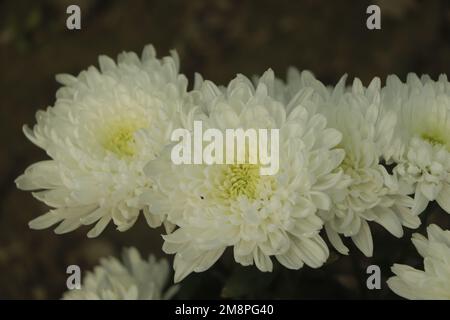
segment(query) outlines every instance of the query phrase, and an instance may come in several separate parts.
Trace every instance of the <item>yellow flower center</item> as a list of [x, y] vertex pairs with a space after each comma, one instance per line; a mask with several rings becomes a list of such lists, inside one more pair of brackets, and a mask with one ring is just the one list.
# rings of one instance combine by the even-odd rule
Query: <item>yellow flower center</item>
[[134, 120], [136, 121], [120, 121], [110, 124], [105, 132], [103, 142], [103, 147], [108, 150], [114, 153], [118, 156], [122, 158], [126, 158], [134, 156], [136, 152], [136, 148], [134, 135], [136, 131], [144, 127], [144, 123], [141, 121]]
[[240, 196], [245, 196], [250, 199], [255, 199], [257, 195], [258, 184], [261, 180], [259, 169], [259, 165], [255, 164], [236, 164], [227, 166], [225, 173], [225, 178], [222, 186], [225, 193], [225, 197], [228, 198], [234, 199]]

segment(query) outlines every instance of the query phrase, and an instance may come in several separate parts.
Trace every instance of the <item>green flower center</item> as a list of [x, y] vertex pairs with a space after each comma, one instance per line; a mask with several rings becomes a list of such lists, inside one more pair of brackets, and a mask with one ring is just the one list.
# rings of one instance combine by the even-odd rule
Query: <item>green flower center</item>
[[134, 135], [136, 131], [144, 127], [143, 123], [140, 121], [120, 121], [112, 124], [108, 126], [108, 130], [105, 131], [103, 142], [102, 144], [105, 149], [112, 152], [121, 158], [126, 158], [133, 157], [136, 153], [136, 148]]
[[441, 145], [446, 146], [446, 142], [445, 141], [441, 136], [440, 134], [434, 133], [423, 133], [421, 136], [421, 138], [428, 142], [432, 145], [434, 146], [437, 145]]
[[228, 198], [234, 199], [240, 196], [245, 196], [250, 199], [256, 199], [257, 193], [258, 185], [261, 179], [259, 169], [259, 165], [255, 164], [237, 164], [227, 166], [225, 173], [225, 178], [223, 182], [223, 189], [225, 193], [225, 197]]

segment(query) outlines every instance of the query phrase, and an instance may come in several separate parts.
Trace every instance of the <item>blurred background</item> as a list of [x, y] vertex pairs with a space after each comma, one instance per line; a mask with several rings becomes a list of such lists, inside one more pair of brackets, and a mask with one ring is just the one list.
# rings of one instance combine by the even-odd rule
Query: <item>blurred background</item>
[[[77, 74], [90, 65], [96, 64], [99, 53], [115, 56], [123, 50], [140, 52], [145, 44], [153, 43], [160, 57], [174, 47], [181, 57], [181, 69], [191, 80], [195, 72], [200, 72], [206, 78], [225, 85], [237, 72], [249, 75], [260, 74], [270, 67], [282, 77], [289, 65], [311, 70], [325, 84], [334, 84], [344, 73], [361, 78], [366, 85], [374, 76], [382, 77], [394, 73], [404, 78], [408, 72], [427, 73], [434, 77], [450, 71], [450, 0], [398, 0], [340, 1], [310, 0], [294, 1], [244, 0], [194, 1], [43, 0], [39, 1], [5, 0], [0, 2], [0, 132], [1, 139], [0, 168], [0, 299], [59, 299], [66, 288], [66, 267], [71, 264], [79, 264], [83, 271], [90, 270], [102, 256], [120, 253], [122, 246], [137, 246], [146, 257], [150, 252], [162, 257], [160, 232], [149, 229], [142, 218], [129, 232], [119, 233], [111, 225], [98, 239], [86, 239], [86, 229], [79, 229], [69, 234], [58, 236], [51, 229], [40, 231], [28, 230], [27, 222], [48, 210], [28, 193], [17, 191], [13, 181], [28, 165], [46, 158], [46, 154], [26, 140], [21, 130], [23, 124], [33, 124], [36, 111], [54, 103], [57, 86], [53, 76], [59, 73]], [[179, 298], [324, 298], [397, 299], [384, 282], [391, 275], [390, 266], [395, 262], [420, 266], [421, 260], [409, 241], [411, 231], [399, 240], [372, 224], [375, 245], [374, 258], [366, 259], [350, 244], [352, 255], [343, 257], [332, 252], [327, 265], [317, 271], [307, 268], [295, 272], [276, 267], [272, 274], [263, 274], [252, 267], [244, 268], [231, 263], [232, 257], [224, 258], [207, 273], [190, 275], [183, 283]], [[382, 275], [382, 289], [369, 291], [366, 286], [366, 267], [371, 264], [380, 265]], [[81, 7], [82, 29], [71, 31], [66, 28], [66, 8], [73, 3]], [[422, 218], [425, 224], [432, 222], [450, 228], [450, 217], [432, 204]], [[366, 7], [374, 3], [381, 7], [381, 30], [366, 29]], [[425, 225], [418, 231], [424, 233]]]

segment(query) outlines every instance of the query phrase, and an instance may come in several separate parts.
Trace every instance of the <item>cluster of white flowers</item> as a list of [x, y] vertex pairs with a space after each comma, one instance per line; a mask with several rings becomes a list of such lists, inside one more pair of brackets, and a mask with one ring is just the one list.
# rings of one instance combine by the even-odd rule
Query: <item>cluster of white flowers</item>
[[173, 286], [167, 287], [169, 272], [169, 265], [167, 261], [163, 259], [157, 261], [155, 257], [150, 255], [147, 261], [142, 259], [136, 248], [129, 248], [123, 250], [123, 257], [122, 262], [113, 257], [103, 258], [99, 265], [95, 267], [93, 272], [89, 272], [84, 278], [80, 288], [67, 291], [64, 295], [62, 299], [71, 300], [154, 300], [169, 299], [178, 291], [178, 286]]
[[[309, 72], [290, 69], [286, 81], [278, 79], [270, 69], [254, 80], [240, 74], [226, 86], [219, 86], [197, 75], [190, 91], [186, 77], [180, 73], [177, 54], [157, 60], [153, 47], [147, 45], [140, 59], [135, 53], [122, 53], [116, 61], [103, 56], [99, 58], [100, 68], [91, 67], [78, 76], [60, 75], [56, 79], [64, 85], [57, 93], [55, 105], [37, 113], [37, 123], [32, 130], [25, 126], [25, 134], [35, 144], [45, 150], [51, 159], [31, 165], [16, 181], [18, 188], [35, 191], [33, 195], [54, 209], [29, 223], [32, 229], [43, 229], [59, 223], [54, 232], [65, 233], [84, 225], [96, 224], [87, 236], [97, 237], [111, 220], [121, 232], [129, 229], [142, 214], [151, 227], [165, 226], [163, 251], [174, 255], [175, 283], [192, 273], [205, 271], [217, 261], [228, 247], [232, 248], [235, 261], [245, 266], [254, 264], [260, 271], [272, 271], [274, 259], [287, 268], [298, 269], [305, 264], [314, 268], [322, 266], [330, 254], [324, 234], [336, 250], [343, 254], [350, 253], [342, 238], [349, 237], [367, 257], [374, 252], [370, 223], [378, 223], [396, 237], [403, 237], [403, 227], [416, 229], [421, 223], [419, 215], [434, 200], [450, 214], [450, 84], [443, 75], [436, 82], [426, 76], [409, 75], [405, 84], [394, 76], [388, 77], [385, 87], [377, 77], [366, 88], [358, 78], [347, 87], [345, 75], [334, 88], [325, 86]], [[201, 120], [205, 128], [228, 129], [279, 129], [279, 170], [275, 175], [264, 176], [259, 173], [259, 164], [174, 164], [171, 160], [171, 134], [176, 127], [192, 130], [194, 120]], [[120, 296], [136, 296], [137, 292], [125, 286]], [[99, 270], [94, 277], [105, 277]]]

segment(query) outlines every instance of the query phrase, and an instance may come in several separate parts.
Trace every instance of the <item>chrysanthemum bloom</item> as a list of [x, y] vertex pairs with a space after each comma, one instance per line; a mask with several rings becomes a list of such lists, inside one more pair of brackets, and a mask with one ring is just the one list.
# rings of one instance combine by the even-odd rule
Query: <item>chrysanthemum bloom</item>
[[350, 237], [358, 248], [367, 256], [371, 256], [373, 252], [373, 244], [371, 232], [368, 222], [373, 221], [380, 224], [396, 237], [401, 237], [403, 233], [402, 225], [413, 229], [419, 226], [420, 220], [411, 210], [413, 199], [408, 196], [408, 189], [401, 185], [395, 175], [388, 173], [381, 161], [390, 157], [391, 148], [396, 120], [394, 111], [382, 113], [380, 109], [380, 79], [374, 79], [366, 89], [359, 79], [355, 79], [351, 87], [345, 87], [345, 77], [333, 88], [326, 87], [309, 72], [298, 73], [295, 69], [291, 69], [288, 74], [288, 81], [283, 87], [276, 83], [273, 87], [278, 99], [284, 99], [285, 103], [289, 106], [309, 88], [313, 89], [311, 101], [314, 103], [307, 105], [308, 109], [313, 108], [326, 117], [329, 127], [339, 130], [343, 137], [339, 147], [345, 150], [345, 158], [340, 167], [345, 173], [341, 183], [346, 187], [331, 193], [332, 201], [331, 209], [327, 211], [320, 211], [320, 216], [324, 219], [326, 232], [330, 241], [337, 250], [343, 254], [348, 254], [348, 249], [343, 243], [339, 235]]
[[393, 152], [394, 160], [398, 164], [394, 170], [399, 176], [404, 184], [410, 188], [410, 193], [414, 193], [415, 204], [414, 211], [419, 214], [426, 208], [429, 202], [435, 200], [446, 212], [450, 213], [450, 84], [444, 74], [436, 81], [431, 80], [427, 75], [419, 79], [416, 74], [409, 74], [406, 83], [402, 83], [396, 76], [388, 77], [386, 86], [383, 90], [383, 109], [388, 110], [394, 110], [398, 115], [398, 122], [396, 135], [398, 139], [392, 148], [398, 152]]
[[436, 225], [431, 225], [427, 227], [428, 239], [417, 233], [413, 235], [412, 241], [419, 253], [424, 259], [424, 270], [418, 270], [407, 265], [394, 264], [392, 271], [396, 276], [390, 278], [387, 282], [388, 286], [398, 295], [408, 299], [419, 299], [424, 300], [431, 299], [450, 300], [450, 231], [444, 231]]
[[93, 272], [88, 272], [84, 278], [80, 289], [73, 289], [68, 291], [64, 294], [63, 299], [70, 300], [154, 300], [169, 299], [178, 291], [178, 286], [171, 286], [167, 288], [167, 284], [170, 273], [170, 268], [168, 262], [164, 259], [157, 261], [153, 255], [149, 256], [148, 260], [142, 259], [138, 251], [134, 248], [124, 249], [122, 261], [120, 261], [114, 257], [110, 257], [102, 259], [99, 266], [95, 267]]
[[260, 175], [260, 164], [188, 164], [174, 165], [169, 158], [170, 150], [163, 156], [149, 164], [145, 171], [155, 180], [155, 187], [145, 196], [152, 212], [163, 215], [176, 226], [175, 232], [165, 235], [163, 250], [170, 254], [176, 254], [174, 263], [176, 283], [192, 272], [202, 272], [212, 266], [228, 247], [232, 247], [235, 261], [245, 266], [255, 264], [260, 271], [272, 271], [274, 257], [287, 268], [298, 269], [305, 264], [314, 268], [320, 267], [327, 259], [329, 252], [325, 243], [319, 234], [323, 224], [316, 213], [318, 209], [328, 210], [331, 202], [327, 192], [336, 185], [341, 178], [341, 173], [337, 168], [344, 156], [343, 151], [336, 147], [341, 138], [341, 133], [327, 127], [324, 116], [309, 113], [302, 106], [302, 100], [288, 113], [283, 105], [270, 97], [264, 84], [254, 86], [245, 76], [238, 76], [223, 91], [208, 81], [198, 84], [210, 117], [203, 127], [216, 128], [223, 132], [227, 129], [279, 129], [279, 171], [273, 175]]
[[29, 223], [32, 229], [44, 229], [61, 222], [55, 230], [57, 234], [71, 231], [82, 225], [96, 224], [87, 236], [94, 237], [101, 233], [112, 219], [120, 232], [126, 230], [132, 226], [143, 208], [148, 222], [153, 226], [161, 224], [139, 202], [139, 196], [150, 184], [143, 172], [145, 164], [156, 157], [169, 140], [172, 129], [187, 124], [195, 111], [188, 108], [187, 79], [178, 73], [178, 58], [176, 53], [159, 61], [152, 46], [147, 46], [143, 51], [141, 60], [135, 53], [119, 54], [117, 63], [105, 56], [99, 57], [100, 71], [92, 66], [77, 77], [65, 74], [57, 76], [57, 80], [64, 85], [56, 94], [57, 98], [55, 105], [37, 113], [37, 123], [32, 130], [24, 126], [24, 133], [33, 143], [45, 150], [52, 159], [33, 164], [16, 181], [18, 188], [25, 190], [37, 190], [33, 195], [54, 209]]

